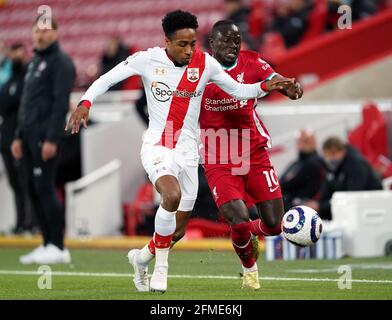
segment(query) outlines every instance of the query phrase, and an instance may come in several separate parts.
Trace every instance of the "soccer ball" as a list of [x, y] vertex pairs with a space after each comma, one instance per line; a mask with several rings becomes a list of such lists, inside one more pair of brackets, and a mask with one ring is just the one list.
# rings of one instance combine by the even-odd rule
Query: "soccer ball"
[[309, 246], [313, 244], [318, 241], [322, 232], [322, 221], [317, 212], [311, 208], [306, 206], [296, 206], [287, 211], [283, 217], [281, 226], [283, 234], [288, 241], [298, 246], [303, 247]]

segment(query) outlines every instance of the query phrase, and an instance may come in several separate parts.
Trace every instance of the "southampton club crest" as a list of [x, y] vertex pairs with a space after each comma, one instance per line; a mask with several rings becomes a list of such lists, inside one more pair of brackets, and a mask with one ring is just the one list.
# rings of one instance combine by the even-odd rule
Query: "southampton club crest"
[[195, 82], [199, 80], [199, 68], [188, 68], [187, 71], [187, 79], [191, 82]]

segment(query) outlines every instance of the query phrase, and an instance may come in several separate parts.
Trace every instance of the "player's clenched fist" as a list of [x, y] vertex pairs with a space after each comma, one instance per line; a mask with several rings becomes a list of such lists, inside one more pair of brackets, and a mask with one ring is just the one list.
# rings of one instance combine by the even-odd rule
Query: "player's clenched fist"
[[297, 82], [295, 78], [287, 78], [280, 75], [276, 76], [272, 79], [266, 82], [266, 86], [269, 90], [270, 91], [277, 90], [288, 97], [293, 100], [296, 100], [302, 97], [303, 93], [303, 90], [299, 82]]
[[82, 121], [84, 128], [87, 128], [87, 124], [89, 116], [89, 108], [84, 105], [83, 105], [81, 101], [78, 106], [74, 112], [71, 115], [67, 124], [65, 128], [66, 131], [70, 129], [72, 129], [72, 134], [77, 133], [79, 132], [80, 124]]
[[290, 84], [286, 89], [285, 87], [285, 95], [289, 97], [290, 99], [295, 100], [299, 99], [301, 98], [303, 94], [303, 90], [299, 82], [297, 82], [294, 78], [294, 82]]

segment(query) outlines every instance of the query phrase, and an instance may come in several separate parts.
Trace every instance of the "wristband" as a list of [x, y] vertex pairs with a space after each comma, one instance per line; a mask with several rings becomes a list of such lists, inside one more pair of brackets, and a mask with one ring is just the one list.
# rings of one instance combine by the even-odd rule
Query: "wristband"
[[262, 82], [260, 85], [260, 88], [265, 92], [269, 92], [268, 88], [267, 90], [267, 86], [266, 82]]
[[92, 104], [91, 103], [91, 102], [87, 100], [84, 100], [80, 102], [79, 105], [82, 106], [87, 107], [85, 108], [90, 109]]

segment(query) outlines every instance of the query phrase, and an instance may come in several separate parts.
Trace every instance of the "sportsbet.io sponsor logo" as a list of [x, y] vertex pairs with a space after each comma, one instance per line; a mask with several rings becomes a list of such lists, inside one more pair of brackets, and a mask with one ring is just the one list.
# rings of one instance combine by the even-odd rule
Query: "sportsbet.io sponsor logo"
[[161, 82], [153, 81], [151, 87], [151, 91], [155, 99], [160, 102], [165, 102], [169, 100], [172, 95], [172, 92], [169, 87], [165, 83]]
[[191, 98], [198, 97], [202, 95], [202, 91], [196, 91], [190, 92], [186, 90], [171, 90], [169, 86], [163, 82], [153, 81], [151, 85], [151, 91], [153, 96], [157, 101], [161, 102], [165, 102], [167, 101], [173, 96], [184, 98]]

